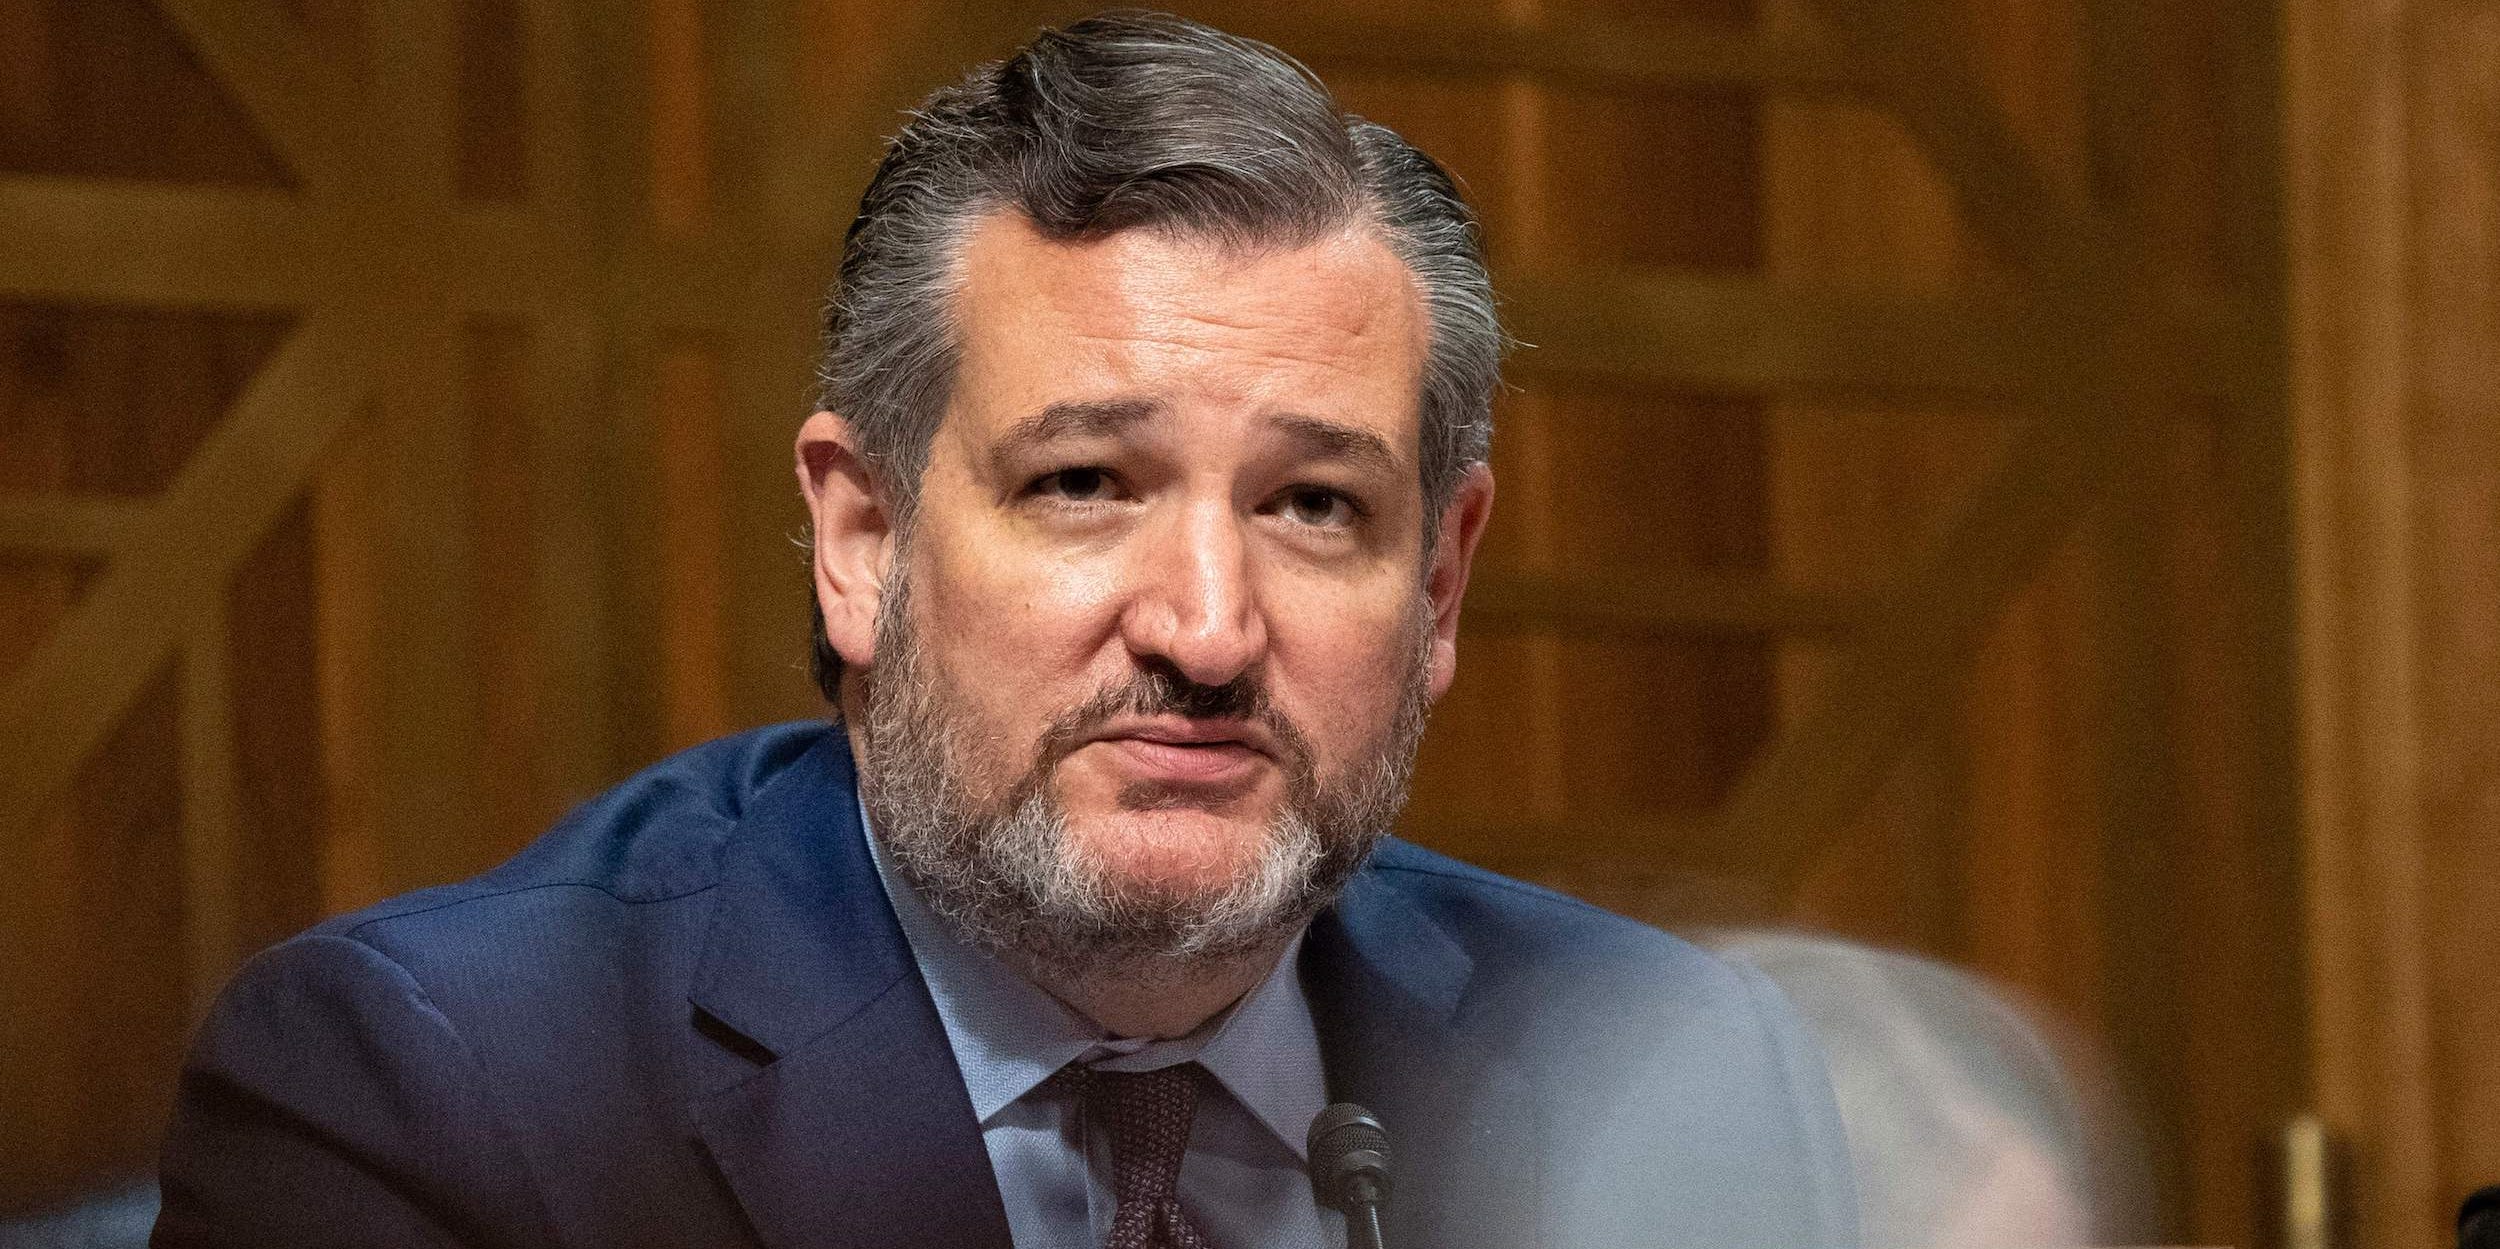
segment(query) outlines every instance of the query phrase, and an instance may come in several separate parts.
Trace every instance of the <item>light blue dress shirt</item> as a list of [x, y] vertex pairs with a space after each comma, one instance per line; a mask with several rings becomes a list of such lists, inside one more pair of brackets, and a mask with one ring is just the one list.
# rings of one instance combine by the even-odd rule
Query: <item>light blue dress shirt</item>
[[1308, 1124], [1327, 1102], [1318, 1035], [1296, 970], [1299, 937], [1267, 978], [1233, 1007], [1186, 1037], [1168, 1040], [1108, 1038], [1069, 1008], [986, 953], [957, 940], [891, 865], [872, 833], [869, 850], [957, 1059], [995, 1174], [1013, 1239], [1021, 1249], [1095, 1249], [1106, 1242], [1115, 1209], [1111, 1142], [1106, 1125], [1089, 1121], [1079, 1096], [1048, 1078], [1073, 1060], [1111, 1071], [1145, 1071], [1195, 1059], [1215, 1078], [1202, 1087], [1179, 1180], [1182, 1208], [1217, 1249], [1343, 1249], [1343, 1215], [1315, 1204], [1304, 1165]]

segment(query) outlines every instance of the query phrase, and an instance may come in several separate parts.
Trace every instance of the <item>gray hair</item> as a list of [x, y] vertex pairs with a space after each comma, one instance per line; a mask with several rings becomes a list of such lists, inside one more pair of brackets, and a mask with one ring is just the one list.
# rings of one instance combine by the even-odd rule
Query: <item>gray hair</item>
[[[1001, 209], [1019, 212], [1046, 238], [1076, 240], [1148, 228], [1244, 248], [1304, 244], [1347, 226], [1369, 226], [1412, 273], [1431, 328], [1419, 399], [1420, 468], [1427, 538], [1465, 471], [1489, 455], [1491, 403], [1505, 346], [1472, 212], [1440, 164], [1385, 127], [1345, 113], [1309, 70], [1274, 48], [1168, 14], [1118, 10], [1042, 33], [1019, 52], [930, 95], [890, 143], [849, 230], [825, 317], [819, 403], [847, 420], [863, 458], [889, 496], [898, 528], [908, 528], [933, 436], [951, 389], [959, 346], [952, 306], [970, 228]], [[817, 682], [833, 699], [840, 665], [818, 626]]]

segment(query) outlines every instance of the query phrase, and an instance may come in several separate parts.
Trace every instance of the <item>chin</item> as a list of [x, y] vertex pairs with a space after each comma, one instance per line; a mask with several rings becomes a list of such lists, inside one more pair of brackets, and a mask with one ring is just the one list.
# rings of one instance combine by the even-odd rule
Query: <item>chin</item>
[[1234, 887], [1257, 870], [1262, 850], [1271, 833], [1268, 820], [1185, 807], [1173, 807], [1070, 817], [1070, 851], [1085, 861], [1089, 872], [1111, 893], [1138, 901], [1173, 903], [1214, 896]]

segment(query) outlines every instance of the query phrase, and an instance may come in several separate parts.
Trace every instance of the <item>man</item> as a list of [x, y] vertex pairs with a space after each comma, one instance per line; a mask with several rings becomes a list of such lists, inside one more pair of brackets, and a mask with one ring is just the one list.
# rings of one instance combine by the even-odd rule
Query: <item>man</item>
[[1160, 15], [1082, 21], [930, 98], [891, 146], [850, 232], [828, 322], [824, 407], [800, 429], [795, 460], [812, 520], [818, 672], [841, 726], [784, 726], [695, 749], [600, 798], [497, 872], [332, 921], [254, 961], [230, 988], [196, 1048], [167, 1147], [160, 1244], [1334, 1246], [1347, 1226], [1313, 1201], [1302, 1131], [1329, 1101], [1359, 1101], [1393, 1134], [1388, 1244], [1406, 1247], [1557, 1243], [1806, 1246], [1848, 1242], [1853, 1208], [1829, 1091], [1798, 1026], [1763, 983], [1653, 931], [1387, 839], [1429, 705], [1453, 679], [1459, 604], [1494, 491], [1485, 459], [1500, 339], [1469, 213], [1440, 167], [1381, 127], [1343, 117], [1316, 82], [1270, 49]]

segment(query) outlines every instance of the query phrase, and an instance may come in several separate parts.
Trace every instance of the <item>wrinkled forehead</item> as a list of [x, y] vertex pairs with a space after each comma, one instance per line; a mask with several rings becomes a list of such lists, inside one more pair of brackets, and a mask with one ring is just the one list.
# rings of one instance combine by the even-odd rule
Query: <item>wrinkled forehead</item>
[[1429, 332], [1421, 293], [1410, 271], [1374, 233], [1357, 225], [1306, 242], [1256, 246], [1225, 239], [1141, 228], [1077, 241], [1046, 238], [1018, 215], [998, 212], [970, 231], [964, 249], [954, 308], [960, 345], [955, 406], [977, 425], [1069, 399], [1150, 398], [1178, 404], [1323, 403], [1332, 418], [1371, 417], [1410, 454], [1418, 439], [1422, 373]]

